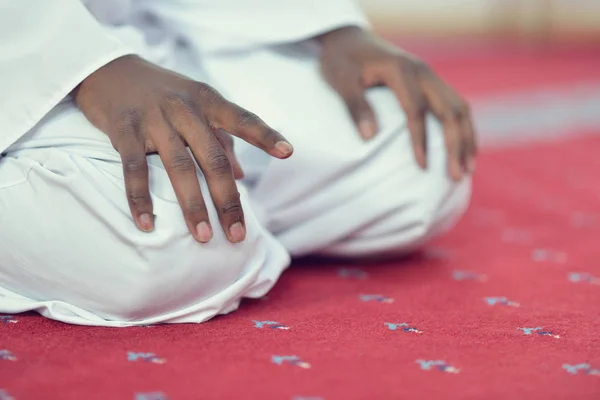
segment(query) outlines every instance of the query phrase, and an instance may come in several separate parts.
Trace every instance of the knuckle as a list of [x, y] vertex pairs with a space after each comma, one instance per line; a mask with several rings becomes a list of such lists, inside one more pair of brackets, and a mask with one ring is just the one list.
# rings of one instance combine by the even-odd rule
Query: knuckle
[[119, 112], [118, 119], [123, 125], [133, 126], [141, 123], [143, 113], [140, 109], [133, 107], [125, 108]]
[[261, 119], [255, 114], [247, 110], [240, 110], [240, 111], [237, 115], [237, 117], [236, 122], [238, 126], [243, 127], [248, 126], [255, 125], [261, 122]]
[[232, 173], [231, 164], [228, 157], [222, 149], [214, 149], [211, 151], [209, 151], [206, 158], [207, 162], [207, 166], [211, 172], [219, 176], [223, 176]]
[[420, 120], [424, 118], [427, 112], [428, 108], [424, 101], [415, 101], [411, 106], [407, 106], [406, 113], [407, 119], [412, 120]]
[[177, 172], [191, 172], [195, 170], [195, 165], [192, 159], [187, 152], [183, 151], [182, 152], [174, 155], [171, 160], [170, 165], [173, 170]]
[[419, 74], [426, 75], [432, 73], [432, 70], [430, 66], [424, 61], [420, 59], [415, 59], [412, 64], [413, 66], [413, 70]]
[[145, 209], [152, 204], [151, 203], [149, 196], [146, 194], [139, 193], [137, 192], [129, 191], [127, 194], [127, 199], [128, 197], [129, 201], [133, 208], [138, 209]]
[[122, 161], [124, 170], [126, 175], [137, 174], [145, 171], [147, 167], [146, 163], [144, 158], [140, 157], [125, 157]]
[[279, 140], [280, 136], [276, 131], [270, 128], [264, 128], [262, 132], [262, 140], [265, 142], [275, 142]]
[[406, 57], [399, 57], [401, 58], [397, 59], [396, 64], [394, 65], [402, 74], [407, 75], [413, 75], [417, 72], [417, 68], [416, 64], [413, 60], [405, 58]]
[[184, 216], [187, 219], [205, 213], [205, 204], [201, 198], [195, 198], [197, 199], [192, 199], [185, 203], [183, 210]]
[[222, 102], [222, 98], [220, 94], [215, 89], [208, 85], [204, 83], [198, 82], [196, 88], [196, 92], [198, 97], [204, 104], [209, 105], [214, 105], [218, 104]]
[[141, 130], [144, 113], [141, 109], [133, 107], [129, 107], [123, 109], [118, 112], [115, 123], [117, 130], [122, 133], [138, 135]]
[[239, 192], [236, 192], [235, 196], [233, 196], [222, 204], [220, 207], [221, 214], [226, 215], [231, 215], [242, 214], [242, 207]]
[[439, 116], [440, 119], [445, 122], [450, 121], [456, 122], [463, 118], [467, 116], [467, 108], [464, 107], [462, 102], [448, 102], [442, 111]]
[[172, 92], [163, 96], [162, 102], [164, 106], [167, 110], [175, 110], [181, 112], [191, 112], [194, 108], [193, 102], [189, 96], [183, 93]]
[[447, 108], [445, 112], [445, 118], [448, 119], [458, 120], [464, 116], [464, 110], [461, 106], [457, 104], [453, 104], [448, 107]]

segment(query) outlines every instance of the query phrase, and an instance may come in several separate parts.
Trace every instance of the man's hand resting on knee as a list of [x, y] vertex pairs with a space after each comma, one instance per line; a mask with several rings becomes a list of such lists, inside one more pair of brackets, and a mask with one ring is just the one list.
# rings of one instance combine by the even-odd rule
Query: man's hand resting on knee
[[232, 134], [278, 158], [288, 158], [294, 150], [283, 136], [268, 126], [256, 115], [226, 100], [213, 88], [147, 62], [135, 56], [124, 56], [101, 68], [84, 80], [74, 92], [75, 101], [83, 113], [94, 125], [107, 134], [122, 158], [127, 196], [133, 217], [138, 227], [144, 231], [151, 231], [154, 225], [153, 208], [149, 191], [147, 153], [158, 153], [170, 178], [190, 232], [198, 242], [208, 242], [213, 234], [207, 210], [197, 177], [195, 164], [187, 149], [189, 148], [205, 177], [223, 229], [231, 243], [243, 241], [246, 233], [243, 212], [235, 180], [243, 175], [241, 168], [234, 155]]
[[363, 138], [369, 139], [377, 133], [377, 125], [375, 116], [365, 97], [366, 88], [383, 85], [388, 87], [394, 92], [405, 111], [417, 162], [422, 168], [426, 168], [426, 131], [425, 116], [429, 111], [443, 123], [446, 144], [448, 152], [448, 166], [451, 177], [459, 181], [465, 174], [473, 172], [476, 152], [476, 139], [467, 103], [451, 88], [436, 75], [425, 63], [413, 56], [400, 50], [372, 34], [355, 27], [345, 27], [320, 36], [322, 45], [321, 66], [325, 78], [329, 83], [343, 98]]

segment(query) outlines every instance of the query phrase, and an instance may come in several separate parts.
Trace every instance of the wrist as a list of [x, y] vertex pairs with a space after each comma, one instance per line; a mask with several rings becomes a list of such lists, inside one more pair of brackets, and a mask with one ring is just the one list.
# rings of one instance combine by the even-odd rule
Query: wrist
[[365, 35], [366, 33], [363, 29], [357, 26], [345, 26], [327, 32], [316, 37], [321, 44], [325, 44], [331, 41], [337, 40], [341, 38], [345, 38], [360, 37]]

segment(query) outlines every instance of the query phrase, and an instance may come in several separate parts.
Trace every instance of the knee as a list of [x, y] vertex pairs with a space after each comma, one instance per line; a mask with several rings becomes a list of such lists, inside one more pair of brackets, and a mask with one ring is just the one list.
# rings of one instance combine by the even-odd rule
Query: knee
[[365, 208], [364, 202], [361, 207], [363, 222], [359, 228], [354, 230], [355, 233], [319, 252], [323, 255], [347, 258], [353, 258], [364, 261], [366, 257], [372, 261], [404, 256], [418, 250], [434, 238], [448, 232], [459, 220], [465, 212], [470, 201], [471, 185], [471, 178], [466, 178], [457, 183], [446, 181], [446, 186], [441, 187], [432, 183], [427, 183], [423, 186], [415, 187], [408, 196], [406, 191], [391, 191], [388, 186], [379, 186], [381, 195], [377, 198], [383, 198], [383, 194], [393, 192], [398, 193], [398, 197], [390, 199], [385, 203], [369, 203], [372, 207]]
[[[39, 241], [35, 252], [23, 251], [22, 244], [27, 242], [29, 233], [27, 229], [16, 230], [8, 239], [7, 247], [0, 246], [0, 276], [0, 286], [29, 299], [36, 301], [53, 303], [53, 314], [58, 320], [74, 314], [92, 324], [99, 319], [116, 322], [137, 322], [179, 313], [191, 307], [202, 312], [206, 319], [220, 313], [256, 284], [266, 257], [267, 248], [263, 234], [254, 223], [247, 223], [247, 236], [244, 242], [233, 244], [227, 241], [223, 232], [216, 232], [211, 242], [204, 244], [197, 243], [187, 231], [184, 223], [164, 218], [155, 231], [149, 234], [138, 231], [132, 223], [124, 217], [122, 222], [116, 215], [109, 225], [102, 219], [86, 219], [85, 230], [81, 229], [80, 218], [71, 219], [61, 218], [64, 230], [68, 235], [67, 240], [58, 240], [51, 230], [57, 225], [50, 223], [38, 228], [37, 235], [49, 239]], [[89, 232], [93, 232], [93, 238], [87, 236]]]
[[249, 235], [243, 243], [231, 244], [224, 238], [214, 238], [209, 244], [200, 244], [189, 238], [178, 236], [172, 238], [165, 243], [137, 245], [132, 248], [115, 250], [115, 254], [128, 253], [130, 256], [106, 266], [111, 270], [102, 288], [95, 293], [94, 307], [104, 319], [123, 321], [138, 321], [178, 311], [197, 304], [214, 296], [228, 297], [223, 294], [229, 291], [233, 297], [240, 290], [233, 290], [231, 286], [252, 278], [257, 269], [253, 265], [253, 261], [262, 257], [264, 250], [257, 235]]
[[221, 303], [211, 313], [215, 314], [256, 278], [266, 251], [263, 235], [246, 201], [242, 199], [246, 215], [247, 237], [243, 243], [230, 244], [221, 230], [216, 228], [218, 217], [214, 208], [209, 209], [211, 221], [215, 221], [213, 241], [205, 245], [195, 242], [187, 229], [166, 172], [158, 166], [151, 171], [151, 184], [157, 222], [155, 230], [149, 234], [138, 231], [132, 221], [122, 185], [121, 169], [116, 163], [100, 161], [63, 150], [35, 150], [19, 155], [17, 171], [2, 165], [0, 179], [9, 183], [0, 185], [0, 286], [34, 302], [48, 302], [58, 309], [56, 315], [89, 314], [91, 319], [98, 318], [115, 321], [137, 321], [183, 310], [215, 295]]
[[[453, 181], [449, 176], [445, 162], [440, 166], [431, 165], [430, 170], [423, 173], [414, 189], [414, 195], [405, 207], [397, 207], [389, 218], [394, 226], [389, 227], [390, 233], [395, 232], [399, 234], [391, 236], [397, 237], [400, 242], [394, 247], [412, 251], [417, 250], [433, 239], [450, 231], [460, 220], [467, 210], [470, 203], [472, 188], [472, 180], [469, 175], [457, 182]], [[441, 159], [441, 155], [432, 154]], [[437, 162], [432, 160], [432, 164]]]
[[443, 158], [445, 158], [444, 149], [434, 149], [429, 153], [433, 158], [428, 169], [423, 171], [415, 167], [412, 171], [401, 170], [396, 174], [388, 174], [370, 187], [369, 201], [361, 201], [357, 218], [361, 223], [352, 234], [325, 250], [324, 254], [347, 257], [368, 257], [385, 258], [403, 256], [419, 249], [433, 239], [451, 230], [465, 213], [470, 202], [471, 194], [471, 177], [466, 177], [457, 183], [450, 179]]
[[[444, 191], [434, 188], [424, 192], [419, 200], [420, 204], [415, 206], [412, 212], [400, 208], [389, 218], [396, 223], [390, 230], [390, 242], [386, 249], [392, 249], [392, 253], [407, 254], [420, 249], [434, 239], [447, 233], [456, 226], [466, 211], [470, 202], [471, 188], [471, 180], [469, 176], [458, 182], [449, 182]], [[414, 215], [407, 217], [407, 212]]]
[[447, 232], [455, 226], [465, 213], [470, 203], [472, 182], [470, 176], [464, 178], [459, 182], [453, 182], [446, 178], [447, 182], [446, 190], [439, 196], [428, 199], [424, 197], [423, 201], [434, 200], [429, 202], [427, 211], [423, 215], [421, 226], [421, 238], [420, 242], [425, 243], [430, 240]]

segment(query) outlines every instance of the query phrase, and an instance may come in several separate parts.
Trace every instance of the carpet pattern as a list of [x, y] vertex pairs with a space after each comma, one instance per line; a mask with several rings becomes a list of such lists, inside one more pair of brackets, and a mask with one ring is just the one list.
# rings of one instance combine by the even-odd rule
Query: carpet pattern
[[32, 315], [0, 316], [0, 400], [134, 399], [139, 400], [248, 399], [322, 400], [369, 399], [569, 399], [592, 400], [600, 398], [600, 162], [600, 135], [518, 148], [485, 150], [479, 162], [472, 208], [454, 232], [427, 247], [422, 253], [406, 260], [372, 265], [355, 265], [307, 260], [297, 263], [266, 298], [245, 303], [238, 312], [198, 325], [172, 325], [115, 329], [69, 326]]

